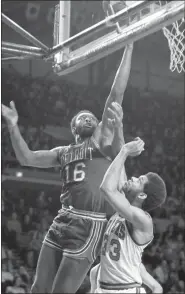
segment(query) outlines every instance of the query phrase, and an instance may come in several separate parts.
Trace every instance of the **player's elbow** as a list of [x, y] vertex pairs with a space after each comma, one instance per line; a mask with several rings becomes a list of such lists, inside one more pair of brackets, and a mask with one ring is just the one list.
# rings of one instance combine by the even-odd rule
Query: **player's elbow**
[[104, 193], [106, 193], [109, 188], [110, 188], [106, 181], [103, 181], [100, 186], [100, 191]]
[[163, 293], [163, 289], [161, 285], [157, 285], [159, 286], [153, 287], [152, 292], [152, 293], [156, 293], [161, 294]]
[[24, 156], [16, 156], [18, 161], [21, 166], [29, 166], [29, 162], [28, 157]]
[[30, 150], [28, 151], [26, 155], [21, 157], [19, 160], [20, 164], [23, 166], [34, 166], [35, 164], [34, 152]]

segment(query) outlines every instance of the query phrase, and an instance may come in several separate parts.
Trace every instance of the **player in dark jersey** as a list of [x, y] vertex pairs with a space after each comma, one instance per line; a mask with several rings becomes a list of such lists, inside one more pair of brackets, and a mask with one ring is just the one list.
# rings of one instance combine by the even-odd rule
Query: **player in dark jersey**
[[68, 146], [59, 147], [49, 150], [31, 151], [22, 137], [17, 125], [18, 115], [13, 102], [10, 103], [10, 108], [2, 104], [2, 114], [7, 122], [13, 147], [17, 158], [22, 165], [46, 168], [57, 166], [61, 166], [62, 176], [62, 191], [61, 200], [62, 206], [54, 220], [44, 240], [38, 261], [35, 280], [31, 290], [32, 293], [75, 293], [83, 281], [92, 264], [96, 258], [100, 248], [105, 227], [107, 221], [106, 214], [112, 214], [110, 207], [103, 197], [100, 196], [99, 187], [105, 173], [111, 161], [118, 153], [122, 144], [121, 132], [120, 128], [114, 130], [107, 121], [111, 116], [110, 106], [114, 109], [117, 103], [121, 104], [128, 80], [130, 71], [133, 44], [129, 44], [125, 49], [121, 63], [115, 77], [111, 91], [107, 99], [101, 122], [98, 122], [97, 118], [91, 112], [84, 110], [78, 113], [71, 121], [71, 129], [75, 139], [75, 143]]

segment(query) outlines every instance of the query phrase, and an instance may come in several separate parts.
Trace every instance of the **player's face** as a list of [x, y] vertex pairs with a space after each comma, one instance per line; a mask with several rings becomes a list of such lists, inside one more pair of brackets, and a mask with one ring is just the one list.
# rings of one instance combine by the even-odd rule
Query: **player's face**
[[91, 137], [98, 124], [98, 120], [97, 119], [94, 115], [90, 113], [84, 113], [86, 112], [79, 114], [76, 119], [75, 127], [76, 129], [76, 133], [82, 138]]
[[133, 177], [131, 179], [124, 183], [123, 190], [126, 194], [129, 201], [132, 202], [135, 198], [138, 195], [144, 191], [144, 188], [147, 183], [148, 183], [148, 179], [146, 175], [141, 175], [139, 178]]

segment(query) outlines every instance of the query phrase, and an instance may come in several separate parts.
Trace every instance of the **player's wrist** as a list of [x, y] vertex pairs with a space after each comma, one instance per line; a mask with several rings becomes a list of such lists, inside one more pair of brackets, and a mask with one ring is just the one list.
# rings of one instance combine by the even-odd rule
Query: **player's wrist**
[[121, 121], [116, 123], [115, 123], [114, 127], [116, 131], [120, 131], [120, 128], [122, 130], [123, 129], [123, 125]]
[[125, 143], [122, 147], [121, 151], [123, 154], [123, 156], [125, 156], [126, 159], [129, 155], [129, 152], [127, 147]]
[[127, 43], [127, 47], [129, 50], [133, 50], [134, 44], [133, 46], [133, 42], [128, 44]]
[[17, 126], [17, 122], [13, 122], [7, 121], [7, 126], [10, 133], [11, 133], [16, 126]]

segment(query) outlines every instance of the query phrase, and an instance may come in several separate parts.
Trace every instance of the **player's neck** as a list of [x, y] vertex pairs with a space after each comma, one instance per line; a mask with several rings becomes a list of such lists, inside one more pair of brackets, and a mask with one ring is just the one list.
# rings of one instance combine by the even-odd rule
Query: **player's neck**
[[137, 200], [136, 198], [132, 203], [132, 206], [134, 206], [142, 209], [142, 202]]
[[76, 135], [75, 138], [75, 142], [76, 144], [80, 144], [84, 142], [87, 138], [82, 138], [78, 135]]

